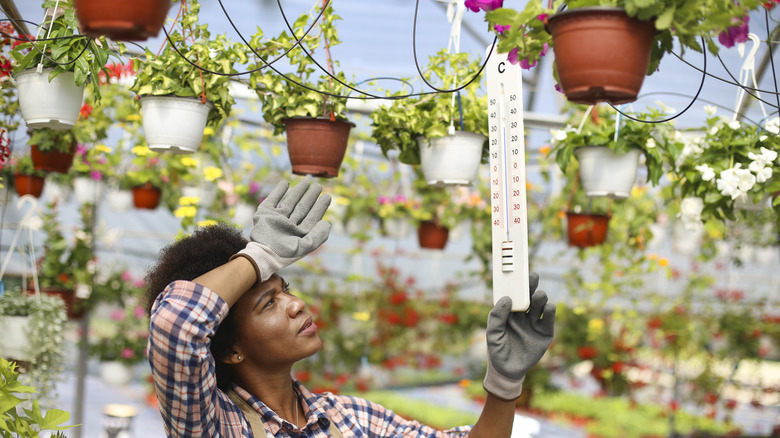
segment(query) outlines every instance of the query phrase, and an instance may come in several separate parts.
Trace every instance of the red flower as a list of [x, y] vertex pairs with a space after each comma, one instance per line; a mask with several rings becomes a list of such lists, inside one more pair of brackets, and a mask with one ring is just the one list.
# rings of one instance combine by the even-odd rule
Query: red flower
[[737, 406], [737, 402], [736, 400], [730, 399], [725, 402], [725, 405], [727, 409], [732, 410]]
[[577, 354], [581, 359], [586, 360], [591, 359], [597, 356], [599, 352], [594, 346], [587, 345], [581, 346], [577, 348]]
[[449, 325], [453, 325], [457, 323], [458, 319], [457, 315], [453, 314], [444, 314], [439, 317], [439, 320], [444, 323]]
[[295, 374], [296, 379], [297, 379], [303, 383], [307, 382], [311, 379], [311, 375], [310, 371], [306, 370], [299, 370], [301, 371], [296, 371]]
[[419, 316], [418, 312], [411, 308], [406, 308], [404, 312], [404, 316], [403, 325], [406, 327], [416, 327], [419, 321]]
[[718, 398], [717, 394], [709, 392], [705, 394], [704, 393], [703, 401], [708, 404], [714, 404], [717, 402]]
[[80, 115], [81, 117], [86, 119], [87, 118], [91, 115], [93, 108], [93, 107], [86, 103], [84, 103], [81, 108], [80, 111]]
[[402, 304], [408, 300], [408, 296], [406, 292], [396, 292], [390, 295], [389, 299], [390, 303], [394, 305], [398, 305]]
[[619, 362], [614, 362], [611, 366], [612, 371], [616, 374], [618, 374], [622, 373], [623, 369], [624, 369], [625, 365], [623, 362], [617, 361]]
[[400, 324], [401, 320], [401, 316], [394, 312], [390, 312], [387, 316], [387, 321], [392, 325], [396, 325]]
[[657, 329], [661, 327], [662, 326], [662, 322], [660, 318], [658, 317], [654, 317], [649, 320], [647, 324], [649, 329]]

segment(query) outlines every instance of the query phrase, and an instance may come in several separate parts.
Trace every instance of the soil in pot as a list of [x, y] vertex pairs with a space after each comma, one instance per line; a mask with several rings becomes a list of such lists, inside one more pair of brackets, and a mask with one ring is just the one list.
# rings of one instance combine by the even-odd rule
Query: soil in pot
[[68, 172], [72, 164], [76, 147], [75, 140], [67, 152], [63, 152], [58, 150], [40, 151], [37, 146], [31, 144], [31, 158], [35, 169], [49, 172], [66, 173]]
[[444, 249], [447, 243], [449, 234], [449, 229], [430, 221], [421, 222], [418, 228], [418, 238], [420, 247], [428, 249], [437, 249], [439, 250]]
[[569, 101], [589, 105], [604, 101], [614, 104], [622, 104], [635, 101], [647, 72], [655, 30], [654, 21], [642, 21], [629, 17], [622, 8], [597, 8], [578, 8], [557, 13], [549, 18], [547, 29], [552, 35], [556, 67], [561, 87]]
[[333, 121], [325, 118], [292, 117], [284, 120], [287, 134], [287, 145], [293, 173], [299, 175], [312, 175], [317, 177], [330, 178], [337, 177], [345, 154], [350, 131], [354, 123], [338, 120]]
[[28, 194], [36, 198], [41, 196], [44, 186], [45, 179], [43, 177], [32, 175], [14, 174], [14, 186], [18, 196], [21, 197]]
[[609, 216], [596, 214], [567, 212], [567, 219], [569, 242], [571, 246], [583, 248], [599, 245], [603, 243], [606, 237], [608, 228]]

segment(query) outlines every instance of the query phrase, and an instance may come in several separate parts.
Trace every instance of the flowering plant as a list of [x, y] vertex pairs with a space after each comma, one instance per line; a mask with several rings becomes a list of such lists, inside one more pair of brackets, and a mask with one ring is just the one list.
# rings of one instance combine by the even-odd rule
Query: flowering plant
[[89, 349], [91, 355], [102, 361], [118, 361], [128, 365], [134, 365], [144, 360], [148, 334], [148, 323], [144, 309], [141, 305], [129, 308], [119, 308], [113, 311], [110, 316], [111, 320], [106, 324], [99, 325], [102, 329], [90, 342]]
[[127, 184], [131, 187], [141, 186], [147, 184], [160, 189], [166, 186], [170, 178], [168, 169], [161, 155], [151, 150], [146, 146], [138, 146], [132, 147], [131, 151], [133, 155], [130, 166], [125, 175]]
[[103, 144], [100, 144], [90, 147], [83, 144], [78, 144], [75, 152], [73, 164], [69, 173], [75, 177], [88, 177], [97, 181], [102, 181], [114, 176], [119, 163], [119, 159], [118, 155], [112, 153], [113, 149]]
[[[735, 218], [734, 210], [742, 205], [764, 202], [780, 189], [780, 178], [774, 171], [774, 167], [780, 164], [777, 152], [780, 148], [780, 117], [769, 120], [763, 127], [747, 125], [736, 120], [729, 120], [716, 116], [713, 108], [707, 108], [710, 115], [706, 121], [703, 133], [686, 138], [684, 148], [677, 162], [673, 184], [682, 199], [679, 215], [688, 229], [697, 229], [709, 219], [722, 220]], [[780, 201], [775, 198], [774, 207], [776, 211], [780, 209]]]
[[8, 132], [12, 132], [16, 130], [20, 124], [19, 109], [19, 102], [16, 94], [17, 88], [14, 83], [11, 76], [13, 68], [11, 50], [17, 43], [14, 38], [15, 30], [10, 22], [0, 23], [0, 125]]
[[33, 165], [31, 156], [29, 154], [19, 157], [11, 156], [9, 161], [9, 165], [4, 168], [8, 170], [11, 174], [32, 175], [43, 177], [45, 176], [45, 172], [41, 171], [35, 169]]
[[[488, 131], [487, 97], [483, 95], [478, 97], [479, 79], [475, 79], [482, 65], [479, 60], [469, 60], [469, 53], [450, 53], [443, 50], [430, 57], [428, 67], [424, 74], [427, 81], [442, 89], [455, 89], [473, 81], [455, 96], [451, 93], [434, 93], [411, 98], [395, 99], [391, 105], [383, 105], [371, 113], [372, 138], [378, 143], [386, 157], [391, 150], [399, 150], [398, 160], [403, 163], [413, 165], [420, 164], [419, 137], [427, 139], [444, 137], [453, 133], [456, 125], [461, 130], [481, 134], [487, 137]], [[487, 139], [483, 146], [482, 162], [486, 164], [488, 155]]]
[[[553, 45], [551, 34], [547, 30], [547, 22], [551, 15], [565, 5], [570, 9], [599, 6], [624, 8], [628, 16], [643, 20], [654, 19], [656, 31], [653, 42], [647, 74], [651, 74], [656, 71], [663, 56], [673, 50], [675, 36], [683, 50], [691, 49], [701, 53], [704, 49], [700, 43], [700, 37], [706, 41], [708, 51], [717, 55], [718, 48], [713, 39], [733, 27], [746, 26], [748, 12], [760, 8], [759, 0], [749, 0], [737, 2], [730, 0], [667, 0], [650, 2], [635, 0], [558, 0], [547, 2], [529, 1], [522, 10], [503, 7], [503, 0], [466, 0], [465, 6], [474, 12], [485, 11], [485, 20], [488, 24], [488, 30], [494, 33], [498, 39], [497, 51], [502, 54], [506, 53], [509, 61], [527, 69], [533, 67], [537, 62]], [[729, 42], [735, 40], [732, 35], [724, 41]]]
[[377, 214], [381, 219], [404, 218], [408, 218], [412, 216], [412, 211], [420, 206], [414, 201], [401, 194], [397, 194], [391, 196], [381, 195], [377, 197], [377, 203], [378, 205]]
[[[623, 154], [633, 149], [639, 150], [644, 156], [648, 174], [647, 180], [655, 186], [664, 172], [664, 164], [673, 165], [676, 157], [682, 148], [680, 135], [669, 122], [663, 123], [654, 123], [640, 122], [630, 119], [621, 122], [618, 112], [600, 104], [595, 110], [583, 115], [582, 120], [577, 128], [570, 124], [560, 130], [551, 130], [552, 137], [551, 142], [553, 147], [550, 152], [554, 154], [557, 162], [562, 171], [566, 172], [573, 153], [576, 148], [586, 146], [606, 146], [617, 154]], [[635, 118], [648, 121], [659, 120], [663, 117], [663, 111], [651, 108], [648, 113], [639, 114]], [[608, 117], [618, 119], [613, 123], [604, 119]]]
[[440, 187], [428, 185], [421, 172], [416, 168], [417, 178], [413, 181], [413, 186], [417, 200], [414, 204], [415, 208], [411, 210], [412, 218], [418, 223], [431, 221], [440, 226], [451, 229], [457, 225], [461, 220], [461, 209], [459, 205], [455, 203], [453, 195], [454, 188], [450, 187]]

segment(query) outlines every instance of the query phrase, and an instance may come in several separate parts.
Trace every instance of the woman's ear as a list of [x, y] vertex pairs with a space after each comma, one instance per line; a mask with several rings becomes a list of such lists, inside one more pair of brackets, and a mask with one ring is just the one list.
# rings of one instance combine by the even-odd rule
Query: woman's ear
[[220, 359], [222, 363], [234, 365], [243, 362], [245, 357], [238, 351], [234, 349], [231, 349], [229, 354]]

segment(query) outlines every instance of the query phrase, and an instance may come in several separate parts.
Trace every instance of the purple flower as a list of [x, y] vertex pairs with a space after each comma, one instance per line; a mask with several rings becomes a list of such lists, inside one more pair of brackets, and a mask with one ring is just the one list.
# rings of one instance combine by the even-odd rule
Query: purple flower
[[102, 180], [102, 172], [95, 170], [91, 170], [90, 173], [90, 178], [94, 180], [98, 181]]
[[465, 0], [464, 5], [469, 9], [474, 12], [479, 12], [480, 10], [489, 11], [502, 7], [503, 0]]
[[260, 190], [260, 186], [257, 182], [253, 181], [249, 183], [249, 193], [250, 195], [254, 195], [256, 193]]
[[737, 25], [728, 28], [719, 34], [718, 39], [723, 46], [730, 48], [736, 44], [745, 42], [748, 38], [749, 28], [749, 16], [745, 15], [741, 20], [737, 18], [733, 18], [731, 22], [738, 23]]
[[564, 92], [560, 85], [557, 83], [555, 83], [554, 87], [556, 91], [557, 91], [562, 94], [564, 94]]
[[[526, 59], [520, 60], [519, 65], [524, 69], [529, 69], [533, 67], [537, 64], [536, 60], [529, 62], [527, 58]], [[544, 43], [542, 51], [540, 53], [539, 57], [545, 56], [549, 48], [548, 43]], [[514, 57], [516, 60], [518, 55], [515, 50]], [[513, 62], [513, 64], [517, 64], [518, 62]], [[512, 62], [511, 58], [509, 62]]]
[[511, 64], [516, 65], [519, 63], [518, 54], [519, 48], [515, 47], [508, 53], [507, 58], [507, 59]]
[[511, 25], [502, 25], [496, 24], [494, 27], [495, 32], [500, 35], [502, 35], [504, 32], [509, 30], [510, 28], [511, 30]]
[[81, 156], [82, 156], [86, 155], [87, 151], [87, 146], [79, 143], [77, 145], [75, 154]]
[[406, 196], [405, 196], [402, 194], [398, 194], [394, 196], [393, 195], [392, 201], [395, 203], [405, 203], [407, 200]]
[[390, 204], [390, 199], [386, 196], [379, 196], [377, 200], [380, 205]]

